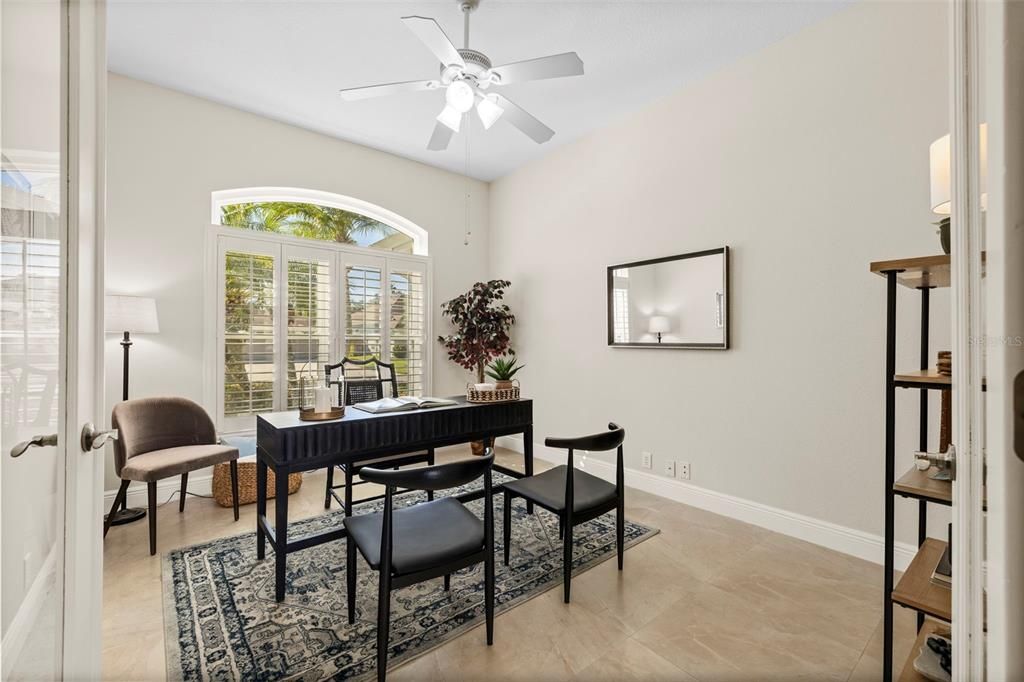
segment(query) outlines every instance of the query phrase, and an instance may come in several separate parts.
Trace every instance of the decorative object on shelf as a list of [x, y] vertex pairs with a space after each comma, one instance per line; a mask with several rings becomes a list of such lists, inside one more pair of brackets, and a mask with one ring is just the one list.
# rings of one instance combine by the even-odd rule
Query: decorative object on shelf
[[[931, 208], [933, 213], [944, 217], [938, 222], [933, 224], [939, 227], [940, 243], [944, 253], [950, 254], [951, 174], [951, 136], [947, 134], [931, 143], [929, 151], [930, 161], [930, 186]], [[987, 207], [987, 124], [980, 124], [979, 129], [980, 177], [981, 207], [984, 212]]]
[[[648, 328], [648, 332], [657, 335], [658, 344], [662, 343], [662, 334], [670, 331], [671, 327], [669, 318], [664, 316], [653, 316], [649, 319]], [[717, 315], [716, 318], [716, 327], [717, 323]]]
[[947, 524], [947, 536], [948, 540], [945, 548], [936, 565], [931, 577], [933, 583], [949, 588], [952, 588], [952, 568], [951, 561], [952, 535], [951, 524]]
[[526, 365], [517, 365], [517, 359], [513, 356], [508, 358], [500, 357], [494, 360], [487, 368], [486, 375], [496, 381], [495, 388], [498, 390], [504, 390], [512, 388], [513, 384], [513, 377]]
[[947, 632], [946, 636], [935, 634], [929, 635], [921, 647], [913, 665], [914, 670], [926, 679], [936, 682], [951, 682], [951, 674], [952, 644]]
[[439, 151], [447, 148], [453, 135], [459, 131], [469, 111], [475, 107], [483, 127], [489, 130], [500, 117], [539, 144], [546, 142], [554, 135], [554, 131], [501, 94], [488, 92], [489, 88], [506, 84], [583, 75], [583, 62], [575, 52], [567, 52], [493, 67], [488, 55], [469, 47], [470, 14], [479, 5], [479, 0], [456, 0], [463, 15], [463, 48], [457, 48], [433, 18], [418, 16], [402, 16], [402, 21], [425, 45], [441, 63], [439, 79], [401, 82], [343, 89], [339, 92], [343, 100], [350, 101], [410, 92], [445, 91], [445, 106], [437, 117], [434, 131], [427, 145], [428, 150]]
[[[121, 295], [105, 295], [105, 332], [110, 333], [123, 333], [121, 344], [123, 350], [122, 391], [122, 401], [129, 399], [129, 352], [132, 345], [131, 333], [159, 334], [159, 326], [155, 298]], [[114, 512], [109, 525], [120, 525], [139, 520], [146, 516], [146, 510], [139, 508], [126, 508], [126, 499], [120, 509]]]
[[[942, 452], [946, 452], [952, 442], [951, 435], [951, 419], [952, 415], [951, 406], [951, 391], [945, 390], [940, 392], [940, 426], [939, 449]], [[938, 351], [937, 368], [937, 373], [943, 376], [952, 376], [951, 351]]]
[[936, 369], [939, 374], [945, 376], [952, 376], [951, 351], [939, 351], [937, 355], [937, 360]]

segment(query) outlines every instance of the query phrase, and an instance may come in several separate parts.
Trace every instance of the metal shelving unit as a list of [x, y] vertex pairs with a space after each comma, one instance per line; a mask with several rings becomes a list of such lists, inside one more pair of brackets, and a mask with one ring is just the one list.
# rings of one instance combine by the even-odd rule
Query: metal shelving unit
[[[893, 605], [917, 609], [919, 638], [925, 636], [925, 615], [947, 621], [951, 619], [951, 590], [931, 583], [931, 574], [946, 544], [926, 537], [928, 504], [952, 506], [952, 484], [948, 481], [937, 481], [915, 468], [898, 478], [895, 468], [896, 392], [898, 388], [919, 390], [919, 450], [928, 450], [928, 408], [930, 390], [952, 390], [951, 377], [941, 376], [932, 369], [929, 354], [930, 293], [932, 289], [950, 286], [950, 259], [947, 255], [874, 262], [869, 269], [887, 280], [885, 463], [885, 535], [883, 624], [884, 628], [883, 677], [886, 682], [893, 680]], [[900, 285], [920, 292], [921, 319], [920, 330], [920, 366], [917, 370], [896, 371], [897, 293]], [[918, 552], [899, 582], [895, 585], [894, 544], [895, 500], [897, 496], [918, 500]], [[912, 660], [918, 654], [916, 645], [902, 670], [913, 669]]]

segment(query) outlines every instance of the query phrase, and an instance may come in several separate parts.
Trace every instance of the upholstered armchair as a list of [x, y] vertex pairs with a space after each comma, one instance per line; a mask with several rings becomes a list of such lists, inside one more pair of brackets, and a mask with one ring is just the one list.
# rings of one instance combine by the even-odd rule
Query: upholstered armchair
[[[237, 460], [239, 452], [236, 448], [220, 444], [213, 422], [201, 406], [185, 398], [160, 397], [130, 400], [119, 403], [113, 408], [111, 427], [119, 431], [119, 438], [115, 443], [115, 473], [122, 480], [108, 519], [123, 502], [131, 481], [146, 482], [148, 489], [150, 555], [156, 554], [157, 481], [181, 475], [181, 497], [179, 501], [179, 513], [184, 511], [188, 472], [230, 461], [235, 520], [239, 520]], [[104, 537], [109, 529], [109, 520], [104, 526]]]

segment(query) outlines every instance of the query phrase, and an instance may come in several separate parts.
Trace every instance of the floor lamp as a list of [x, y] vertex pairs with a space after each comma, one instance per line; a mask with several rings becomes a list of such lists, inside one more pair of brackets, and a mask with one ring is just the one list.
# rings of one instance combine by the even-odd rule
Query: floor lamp
[[[115, 295], [106, 295], [105, 300], [105, 332], [110, 333], [123, 333], [121, 344], [123, 352], [122, 400], [127, 400], [129, 396], [129, 354], [132, 343], [130, 333], [159, 333], [159, 327], [155, 299], [146, 297]], [[139, 508], [127, 508], [126, 499], [121, 508], [114, 513], [111, 525], [120, 525], [138, 520], [146, 516], [146, 510]]]

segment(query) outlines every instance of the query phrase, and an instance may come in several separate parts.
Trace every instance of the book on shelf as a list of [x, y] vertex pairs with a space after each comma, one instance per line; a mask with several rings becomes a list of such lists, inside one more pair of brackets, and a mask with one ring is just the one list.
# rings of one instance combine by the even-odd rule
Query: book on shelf
[[946, 546], [932, 574], [931, 581], [936, 584], [951, 588], [952, 584], [951, 549], [952, 545], [951, 530], [951, 523], [948, 528], [949, 541]]
[[354, 408], [374, 414], [389, 413], [454, 405], [458, 404], [455, 400], [433, 397], [404, 396], [397, 398], [384, 398], [379, 400], [353, 404]]

